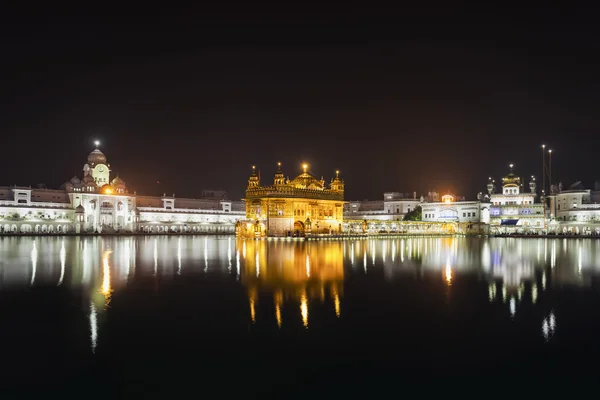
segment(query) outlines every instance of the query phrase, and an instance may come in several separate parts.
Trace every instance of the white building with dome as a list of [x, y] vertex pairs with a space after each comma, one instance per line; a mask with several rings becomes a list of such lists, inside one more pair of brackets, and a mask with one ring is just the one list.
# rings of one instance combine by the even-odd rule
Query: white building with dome
[[178, 198], [174, 196], [138, 196], [135, 192], [130, 194], [124, 180], [118, 176], [111, 179], [110, 165], [96, 141], [96, 147], [88, 156], [79, 176], [76, 175], [63, 185], [61, 190], [33, 189], [29, 187], [0, 187], [0, 234], [37, 233], [41, 234], [82, 233], [234, 233], [236, 221], [246, 218], [244, 202], [218, 198], [200, 199]]

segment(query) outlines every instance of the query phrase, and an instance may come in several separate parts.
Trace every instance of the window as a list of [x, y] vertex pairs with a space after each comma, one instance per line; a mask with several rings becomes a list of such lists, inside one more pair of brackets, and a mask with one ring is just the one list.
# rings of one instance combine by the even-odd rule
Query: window
[[466, 213], [463, 212], [463, 217], [466, 217]]

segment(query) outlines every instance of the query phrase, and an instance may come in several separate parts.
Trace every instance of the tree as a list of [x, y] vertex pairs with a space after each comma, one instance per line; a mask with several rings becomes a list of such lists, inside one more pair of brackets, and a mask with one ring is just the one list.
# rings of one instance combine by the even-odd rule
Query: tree
[[405, 215], [403, 219], [405, 221], [421, 221], [422, 219], [422, 208], [421, 206], [417, 206], [417, 207], [406, 214]]

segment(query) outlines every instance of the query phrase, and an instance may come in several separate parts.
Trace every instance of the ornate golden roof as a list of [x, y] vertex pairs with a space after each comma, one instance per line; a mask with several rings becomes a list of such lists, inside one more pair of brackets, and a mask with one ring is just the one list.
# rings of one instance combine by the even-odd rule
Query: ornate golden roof
[[324, 186], [322, 182], [316, 179], [316, 178], [306, 171], [305, 171], [299, 175], [290, 182], [290, 185], [296, 188], [303, 189], [323, 190]]

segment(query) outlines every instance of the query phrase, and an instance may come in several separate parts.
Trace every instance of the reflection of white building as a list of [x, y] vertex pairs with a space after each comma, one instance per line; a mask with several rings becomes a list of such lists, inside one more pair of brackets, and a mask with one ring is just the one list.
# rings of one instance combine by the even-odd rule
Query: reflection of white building
[[523, 189], [523, 184], [520, 177], [513, 174], [511, 165], [511, 170], [509, 174], [502, 179], [502, 193], [495, 193], [495, 187], [491, 178], [488, 187], [490, 206], [490, 225], [501, 232], [522, 231], [536, 229], [540, 230], [544, 228], [544, 205], [541, 203], [534, 203], [537, 196], [535, 179], [533, 177], [529, 184], [531, 193], [526, 193]]
[[152, 233], [175, 232], [204, 233], [214, 232], [233, 233], [236, 221], [245, 217], [243, 202], [235, 202], [222, 198], [194, 199], [176, 198], [172, 196], [138, 196], [129, 192], [125, 182], [118, 176], [111, 180], [110, 167], [104, 154], [97, 148], [89, 154], [80, 176], [75, 176], [63, 185], [62, 190], [33, 189], [29, 187], [0, 187], [0, 234], [15, 233], [90, 233], [141, 232]]

